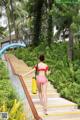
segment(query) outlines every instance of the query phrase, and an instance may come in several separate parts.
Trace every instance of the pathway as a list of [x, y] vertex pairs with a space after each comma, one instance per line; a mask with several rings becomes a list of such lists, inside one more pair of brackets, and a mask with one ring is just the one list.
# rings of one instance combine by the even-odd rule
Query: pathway
[[[43, 119], [44, 120], [55, 120], [53, 119], [58, 120], [80, 120], [80, 110], [76, 108], [78, 107], [77, 106], [76, 104], [69, 101], [63, 98], [61, 98], [57, 92], [57, 91], [48, 81], [48, 88], [47, 92], [48, 100], [48, 115], [44, 115], [43, 113], [42, 106], [41, 106], [39, 101], [38, 94], [32, 94], [32, 86], [31, 82], [33, 74], [30, 76], [26, 76], [23, 78], [28, 89], [31, 96], [32, 100], [33, 101], [38, 113]], [[11, 60], [14, 67], [16, 73], [19, 74], [23, 74], [27, 72], [32, 68], [30, 67], [28, 67], [23, 61], [18, 59], [14, 56], [13, 55], [9, 55], [10, 60]]]

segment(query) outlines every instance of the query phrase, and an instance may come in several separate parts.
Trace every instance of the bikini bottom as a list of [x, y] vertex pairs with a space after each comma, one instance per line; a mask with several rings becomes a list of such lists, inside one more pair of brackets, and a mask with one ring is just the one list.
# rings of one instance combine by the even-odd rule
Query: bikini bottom
[[38, 83], [44, 84], [45, 83], [48, 81], [46, 77], [46, 76], [45, 76], [40, 75], [36, 76]]

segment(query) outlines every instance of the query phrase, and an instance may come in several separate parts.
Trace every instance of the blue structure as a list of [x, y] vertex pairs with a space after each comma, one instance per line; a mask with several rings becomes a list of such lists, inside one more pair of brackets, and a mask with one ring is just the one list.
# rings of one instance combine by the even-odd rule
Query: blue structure
[[12, 48], [20, 47], [24, 47], [27, 46], [23, 43], [12, 43], [4, 47], [0, 50], [0, 58], [1, 56], [7, 49]]

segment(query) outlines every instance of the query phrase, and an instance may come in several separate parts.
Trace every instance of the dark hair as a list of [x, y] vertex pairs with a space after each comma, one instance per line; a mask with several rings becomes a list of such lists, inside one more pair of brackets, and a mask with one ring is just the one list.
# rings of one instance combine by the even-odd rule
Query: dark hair
[[44, 59], [44, 55], [40, 55], [39, 58], [40, 61], [44, 61], [45, 57]]

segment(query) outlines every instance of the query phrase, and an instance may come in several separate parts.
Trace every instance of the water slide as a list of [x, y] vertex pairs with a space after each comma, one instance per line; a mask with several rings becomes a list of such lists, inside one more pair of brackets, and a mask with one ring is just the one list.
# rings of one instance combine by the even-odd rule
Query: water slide
[[7, 49], [12, 48], [20, 47], [24, 47], [27, 46], [23, 43], [11, 43], [11, 44], [4, 46], [0, 51], [0, 58], [1, 56]]

